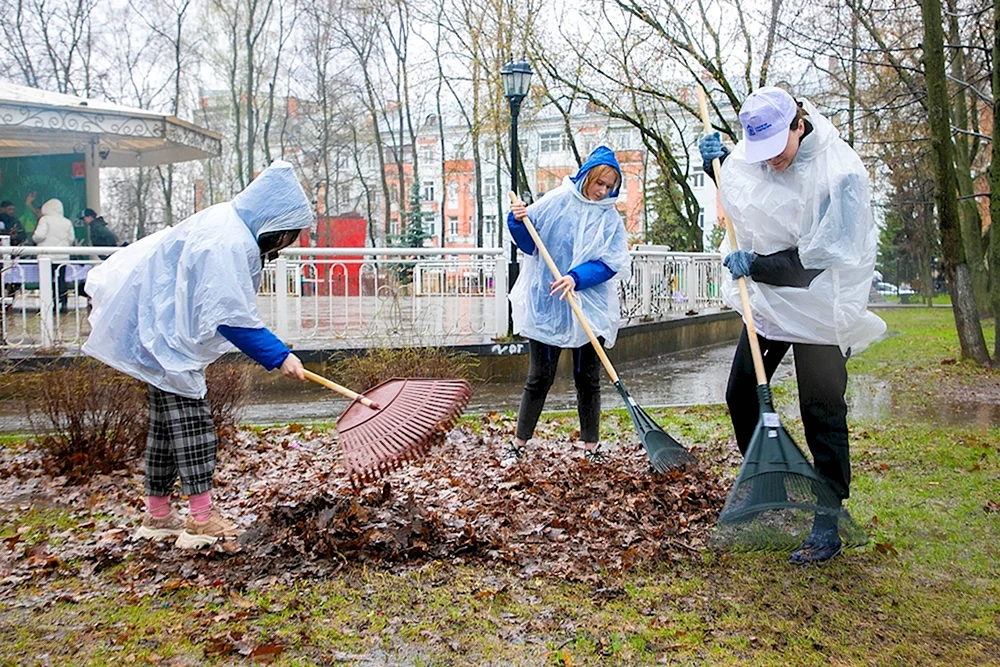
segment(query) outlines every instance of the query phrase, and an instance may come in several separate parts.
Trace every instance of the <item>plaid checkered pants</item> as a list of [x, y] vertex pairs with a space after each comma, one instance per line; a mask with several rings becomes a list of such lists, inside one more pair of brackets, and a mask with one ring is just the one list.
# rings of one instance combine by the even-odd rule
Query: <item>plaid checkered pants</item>
[[149, 425], [145, 461], [145, 493], [151, 496], [167, 496], [172, 494], [176, 478], [180, 476], [182, 495], [192, 495], [206, 492], [212, 488], [217, 452], [217, 438], [209, 404], [207, 398], [193, 399], [164, 391], [150, 384], [148, 388], [149, 406]]

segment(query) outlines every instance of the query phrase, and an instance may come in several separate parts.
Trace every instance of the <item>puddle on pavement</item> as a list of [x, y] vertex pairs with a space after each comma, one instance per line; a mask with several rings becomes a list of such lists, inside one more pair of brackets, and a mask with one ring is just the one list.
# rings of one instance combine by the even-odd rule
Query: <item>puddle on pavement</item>
[[[735, 343], [730, 342], [619, 364], [616, 369], [629, 392], [643, 408], [723, 403]], [[891, 418], [946, 425], [1000, 426], [1000, 404], [936, 401], [930, 407], [908, 404], [893, 395], [887, 382], [867, 376], [851, 376], [847, 396], [851, 419], [863, 421], [879, 421]], [[251, 424], [263, 424], [319, 420], [334, 421], [346, 408], [349, 403], [321, 387], [310, 383], [290, 392], [287, 385], [278, 385], [273, 389], [264, 388], [245, 412], [243, 422]], [[467, 412], [478, 413], [491, 410], [517, 411], [524, 378], [476, 384]], [[571, 372], [558, 374], [546, 402], [546, 410], [573, 410], [577, 405]], [[8, 414], [0, 416], [0, 431], [28, 431], [26, 419], [12, 414], [12, 406], [2, 405], [0, 409]], [[604, 408], [621, 407], [621, 399], [605, 374], [602, 395]], [[794, 377], [793, 357], [789, 352], [778, 368], [771, 383]], [[798, 401], [793, 398], [790, 405], [781, 406], [786, 419], [797, 417]]]

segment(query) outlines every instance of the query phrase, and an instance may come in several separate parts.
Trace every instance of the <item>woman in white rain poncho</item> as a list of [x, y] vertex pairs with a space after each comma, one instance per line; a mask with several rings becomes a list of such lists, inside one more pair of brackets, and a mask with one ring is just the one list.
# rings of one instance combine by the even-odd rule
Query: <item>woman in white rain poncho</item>
[[[577, 298], [594, 334], [609, 348], [616, 340], [620, 319], [617, 278], [628, 275], [630, 265], [625, 228], [615, 206], [623, 175], [612, 150], [603, 146], [594, 150], [575, 176], [565, 178], [562, 184], [530, 206], [514, 204], [507, 222], [514, 240], [525, 255], [518, 279], [510, 295], [515, 331], [529, 339], [529, 373], [521, 398], [516, 435], [501, 457], [501, 465], [509, 465], [523, 456], [524, 446], [533, 433], [554, 377], [562, 347], [572, 349], [581, 437], [591, 452], [597, 453], [600, 413], [600, 368], [597, 355], [565, 298]], [[563, 277], [557, 282], [538, 252], [522, 220], [529, 217]]]
[[[885, 330], [885, 324], [866, 307], [874, 270], [878, 232], [871, 215], [869, 177], [859, 157], [839, 136], [833, 125], [805, 100], [800, 105], [784, 90], [766, 86], [749, 95], [738, 114], [746, 135], [731, 154], [722, 147], [718, 133], [703, 138], [699, 146], [710, 175], [712, 158], [722, 158], [721, 195], [724, 210], [732, 218], [740, 250], [732, 252], [727, 240], [720, 249], [733, 278], [723, 282], [723, 296], [732, 307], [743, 311], [735, 280], [745, 276], [768, 380], [789, 348], [793, 349], [803, 427], [817, 469], [842, 500], [849, 496], [850, 468], [846, 401], [847, 357], [870, 343]], [[755, 375], [745, 326], [732, 365], [726, 394], [739, 449], [745, 454], [759, 418]], [[793, 562], [806, 563], [827, 560], [841, 551], [835, 516], [823, 514], [817, 516], [810, 537], [792, 556]]]
[[[294, 242], [300, 230], [309, 226], [313, 218], [312, 208], [289, 162], [276, 161], [231, 201], [207, 208], [177, 225], [140, 240], [118, 252], [89, 273], [85, 289], [92, 298], [91, 333], [83, 348], [84, 353], [149, 384], [149, 432], [145, 459], [147, 511], [136, 536], [157, 539], [176, 536], [178, 547], [193, 548], [236, 537], [240, 532], [211, 508], [211, 492], [216, 459], [216, 435], [206, 394], [205, 368], [234, 345], [269, 370], [280, 368], [283, 375], [305, 381], [301, 361], [262, 324], [255, 302], [263, 261]], [[179, 475], [182, 494], [189, 496], [190, 516], [185, 523], [171, 508], [171, 493]]]

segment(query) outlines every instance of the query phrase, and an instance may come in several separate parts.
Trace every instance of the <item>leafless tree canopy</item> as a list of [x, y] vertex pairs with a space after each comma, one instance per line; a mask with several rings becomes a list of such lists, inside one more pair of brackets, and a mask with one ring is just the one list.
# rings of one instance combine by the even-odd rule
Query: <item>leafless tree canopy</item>
[[[576, 163], [586, 158], [576, 130], [581, 115], [596, 113], [635, 132], [643, 156], [644, 218], [671, 226], [676, 241], [698, 250], [703, 240], [696, 223], [702, 207], [689, 183], [700, 166], [695, 145], [699, 135], [695, 89], [708, 92], [714, 125], [730, 143], [740, 138], [736, 114], [745, 95], [762, 85], [781, 85], [828, 113], [871, 168], [880, 220], [902, 220], [894, 247], [908, 258], [894, 280], [918, 283], [927, 296], [942, 256], [938, 219], [940, 202], [931, 197], [936, 150], [929, 119], [939, 112], [928, 92], [928, 57], [926, 19], [940, 0], [824, 0], [747, 2], [743, 0], [231, 0], [0, 0], [0, 22], [6, 42], [0, 60], [12, 81], [49, 90], [107, 99], [170, 113], [222, 133], [224, 155], [200, 164], [121, 170], [105, 179], [108, 217], [125, 238], [139, 236], [234, 194], [275, 157], [290, 160], [300, 169], [319, 214], [356, 211], [368, 219], [371, 243], [386, 243], [415, 204], [406, 182], [422, 185], [420, 173], [438, 173], [441, 229], [445, 224], [447, 165], [457, 158], [472, 161], [477, 244], [501, 242], [501, 225], [484, 238], [483, 209], [501, 209], [509, 173], [508, 112], [498, 72], [504, 63], [527, 57], [536, 73], [522, 119], [559, 119]], [[989, 232], [995, 94], [996, 6], [987, 0], [944, 0], [940, 8], [947, 121], [954, 158], [959, 263], [967, 266], [978, 312], [1000, 308], [1000, 279], [990, 280], [989, 257], [999, 253], [997, 235]]]

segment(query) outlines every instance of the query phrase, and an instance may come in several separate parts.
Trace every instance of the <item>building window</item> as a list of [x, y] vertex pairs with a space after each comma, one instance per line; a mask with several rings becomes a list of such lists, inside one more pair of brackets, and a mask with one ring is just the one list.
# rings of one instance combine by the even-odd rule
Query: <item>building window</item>
[[705, 175], [703, 169], [695, 169], [690, 177], [689, 181], [692, 188], [700, 188], [704, 186], [705, 182]]
[[434, 144], [422, 144], [420, 150], [420, 159], [426, 162], [433, 162], [436, 158], [436, 149]]
[[482, 160], [490, 162], [495, 161], [497, 157], [497, 150], [495, 142], [490, 141], [483, 146], [482, 156]]
[[569, 137], [561, 132], [553, 132], [551, 133], [541, 133], [539, 136], [541, 153], [548, 153], [561, 152], [569, 150]]
[[496, 182], [493, 178], [487, 178], [483, 183], [483, 195], [484, 199], [495, 199], [497, 195], [497, 191]]
[[616, 150], [628, 150], [633, 148], [634, 144], [634, 134], [632, 128], [623, 128], [610, 131], [610, 137], [612, 145], [611, 147]]
[[458, 182], [453, 180], [448, 183], [448, 190], [447, 194], [448, 198], [448, 208], [458, 208]]
[[392, 219], [390, 222], [390, 235], [399, 237], [399, 231], [400, 227], [398, 219]]
[[433, 212], [423, 212], [423, 226], [424, 230], [429, 236], [434, 237], [437, 235], [436, 222], [437, 219]]
[[423, 182], [422, 195], [422, 199], [425, 201], [435, 201], [435, 185], [433, 180], [426, 180]]
[[454, 216], [450, 216], [448, 219], [448, 232], [450, 236], [457, 236], [458, 232], [458, 218]]
[[492, 238], [496, 231], [496, 215], [489, 214], [491, 215], [485, 215], [483, 219], [483, 231], [484, 239]]
[[459, 160], [463, 160], [468, 159], [468, 146], [466, 145], [465, 140], [462, 140], [453, 145], [452, 150], [452, 159]]
[[704, 230], [705, 226], [705, 212], [702, 207], [699, 212], [698, 224], [700, 229]]

